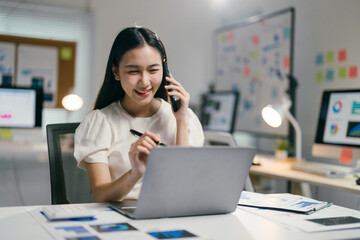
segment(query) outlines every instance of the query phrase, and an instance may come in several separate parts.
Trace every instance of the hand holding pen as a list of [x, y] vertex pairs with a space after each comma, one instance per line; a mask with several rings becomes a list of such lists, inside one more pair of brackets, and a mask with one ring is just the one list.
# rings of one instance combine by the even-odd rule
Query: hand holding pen
[[[131, 129], [130, 130], [131, 134], [135, 135], [133, 136], [138, 136], [139, 137], [143, 136], [143, 134], [135, 130]], [[156, 144], [162, 146], [167, 146], [165, 144], [159, 141], [153, 140]]]

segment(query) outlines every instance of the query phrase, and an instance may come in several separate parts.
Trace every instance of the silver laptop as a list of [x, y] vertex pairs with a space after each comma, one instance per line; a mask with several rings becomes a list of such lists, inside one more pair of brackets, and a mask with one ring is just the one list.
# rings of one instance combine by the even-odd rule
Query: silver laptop
[[235, 210], [249, 172], [253, 158], [255, 154], [255, 148], [241, 147], [224, 147], [217, 146], [213, 147], [160, 147], [152, 149], [147, 162], [147, 168], [143, 179], [143, 183], [138, 200], [127, 200], [117, 203], [110, 203], [110, 206], [117, 211], [131, 218], [136, 219], [171, 217], [214, 214], [220, 214], [233, 212]]

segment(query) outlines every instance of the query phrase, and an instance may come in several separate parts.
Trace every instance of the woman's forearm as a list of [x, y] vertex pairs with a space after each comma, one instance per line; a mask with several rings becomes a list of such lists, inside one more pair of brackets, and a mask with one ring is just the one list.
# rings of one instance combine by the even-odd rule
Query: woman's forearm
[[177, 130], [176, 141], [176, 145], [183, 146], [188, 146], [189, 144], [188, 138], [189, 134], [188, 129], [188, 120], [186, 119], [182, 119], [184, 120], [177, 120]]
[[123, 175], [119, 178], [114, 181], [111, 181], [110, 174], [107, 174], [108, 171], [106, 166], [95, 164], [88, 164], [87, 168], [90, 181], [92, 188], [93, 197], [95, 202], [102, 202], [119, 201], [123, 200], [126, 196], [132, 189], [140, 178], [140, 176], [135, 176], [130, 170]]

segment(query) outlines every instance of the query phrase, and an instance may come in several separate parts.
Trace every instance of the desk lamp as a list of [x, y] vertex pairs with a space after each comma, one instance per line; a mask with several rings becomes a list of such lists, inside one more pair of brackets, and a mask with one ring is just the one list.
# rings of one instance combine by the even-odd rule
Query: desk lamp
[[82, 106], [83, 105], [83, 101], [81, 97], [75, 94], [67, 94], [62, 100], [62, 104], [65, 109], [71, 111], [75, 111], [79, 110]]
[[291, 100], [287, 97], [283, 97], [282, 99], [282, 103], [278, 105], [268, 105], [262, 109], [262, 117], [266, 123], [272, 127], [276, 128], [280, 126], [281, 125], [284, 118], [285, 117], [289, 120], [293, 127], [294, 127], [296, 135], [296, 160], [299, 161], [301, 160], [301, 142], [302, 140], [301, 129], [298, 123], [294, 117], [290, 112], [289, 110], [292, 104]]

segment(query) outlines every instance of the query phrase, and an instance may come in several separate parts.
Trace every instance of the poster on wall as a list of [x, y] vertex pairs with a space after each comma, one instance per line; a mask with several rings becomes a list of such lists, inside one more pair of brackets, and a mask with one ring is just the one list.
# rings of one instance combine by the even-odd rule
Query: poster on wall
[[4, 85], [6, 86], [11, 85], [14, 78], [15, 69], [15, 45], [14, 43], [0, 42], [0, 85]]
[[35, 45], [20, 44], [18, 48], [17, 80], [16, 83], [17, 86], [29, 86], [42, 87], [44, 92], [44, 107], [55, 107], [57, 98], [58, 70], [58, 48], [54, 47], [35, 46]]

